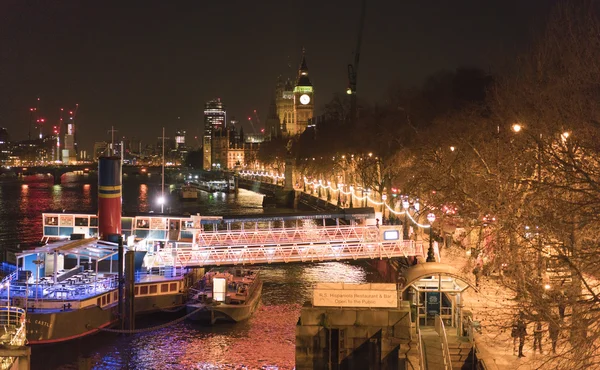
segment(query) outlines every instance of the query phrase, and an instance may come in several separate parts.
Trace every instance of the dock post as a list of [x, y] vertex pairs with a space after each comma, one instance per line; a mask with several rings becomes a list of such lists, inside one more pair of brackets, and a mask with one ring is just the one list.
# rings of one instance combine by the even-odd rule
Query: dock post
[[135, 280], [135, 251], [128, 251], [125, 255], [125, 311], [126, 325], [125, 329], [130, 330], [135, 330], [135, 317], [134, 302], [135, 294], [134, 290]]
[[124, 315], [124, 305], [125, 301], [124, 290], [124, 273], [123, 269], [124, 265], [124, 256], [123, 237], [119, 235], [118, 242], [118, 315], [120, 322], [121, 329], [124, 329], [125, 322]]

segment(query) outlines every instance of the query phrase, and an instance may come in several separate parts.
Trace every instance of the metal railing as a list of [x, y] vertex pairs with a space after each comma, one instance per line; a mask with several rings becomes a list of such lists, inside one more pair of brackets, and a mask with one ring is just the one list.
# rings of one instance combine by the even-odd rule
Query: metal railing
[[442, 351], [444, 362], [444, 366], [446, 370], [452, 370], [452, 365], [450, 355], [448, 342], [444, 323], [440, 316], [436, 314], [435, 319], [435, 330], [439, 336], [442, 342]]
[[419, 358], [420, 369], [423, 370], [427, 370], [427, 366], [426, 366], [424, 353], [423, 348], [423, 342], [421, 333], [420, 329], [417, 329], [417, 346]]
[[215, 247], [195, 246], [178, 247], [175, 251], [157, 251], [154, 266], [170, 266], [187, 267], [213, 265], [272, 263], [310, 262], [340, 260], [373, 259], [413, 256], [424, 256], [423, 244], [412, 241], [377, 242], [369, 242], [359, 241], [334, 243], [317, 241], [301, 243], [294, 242], [275, 244], [269, 243], [250, 245], [227, 245]]

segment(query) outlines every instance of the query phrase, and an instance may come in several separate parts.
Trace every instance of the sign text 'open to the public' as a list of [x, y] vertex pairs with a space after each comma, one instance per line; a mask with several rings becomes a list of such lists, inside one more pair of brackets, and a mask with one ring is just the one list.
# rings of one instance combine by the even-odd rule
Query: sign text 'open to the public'
[[396, 308], [398, 303], [396, 290], [341, 290], [319, 289], [315, 289], [313, 293], [313, 305], [323, 307], [359, 307], [382, 308]]

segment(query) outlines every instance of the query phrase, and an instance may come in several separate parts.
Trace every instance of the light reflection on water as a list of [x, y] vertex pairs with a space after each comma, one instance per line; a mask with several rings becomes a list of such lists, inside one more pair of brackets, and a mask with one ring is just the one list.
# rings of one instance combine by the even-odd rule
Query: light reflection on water
[[[328, 262], [311, 264], [269, 265], [261, 268], [264, 282], [261, 306], [248, 321], [237, 324], [225, 324], [207, 327], [184, 322], [156, 331], [126, 336], [104, 333], [63, 344], [33, 348], [32, 369], [78, 369], [78, 356], [89, 356], [95, 369], [290, 369], [294, 367], [295, 345], [295, 329], [301, 306], [310, 298], [314, 284], [321, 282], [379, 282], [378, 274], [361, 263]], [[0, 245], [2, 249], [14, 247], [19, 242], [35, 242], [41, 239], [41, 213], [50, 210], [61, 210], [96, 213], [97, 178], [85, 176], [77, 177], [66, 175], [61, 186], [55, 186], [45, 177], [26, 178], [27, 186], [21, 181], [0, 181]], [[262, 213], [262, 195], [241, 190], [238, 194], [210, 194], [202, 192], [197, 203], [182, 203], [170, 198], [168, 211], [175, 213], [200, 213], [208, 215]], [[152, 202], [160, 193], [160, 179], [145, 182], [129, 176], [124, 181], [123, 212], [137, 212], [158, 211], [158, 206]], [[161, 314], [138, 319], [138, 327], [147, 327], [167, 323], [179, 316], [171, 314]], [[269, 212], [291, 211], [269, 209]]]
[[[52, 350], [34, 348], [33, 364], [38, 365], [43, 355], [45, 365], [52, 363], [59, 369], [77, 369], [77, 350], [90, 356], [94, 369], [218, 369], [293, 369], [295, 356], [295, 328], [302, 304], [311, 298], [312, 286], [318, 282], [379, 282], [377, 273], [360, 264], [337, 262], [328, 262], [304, 265], [298, 264], [265, 266], [261, 268], [264, 281], [262, 302], [256, 313], [247, 321], [236, 324], [221, 324], [209, 327], [187, 322], [179, 323], [157, 331], [124, 337], [103, 333], [81, 340], [76, 346], [72, 343], [53, 346]], [[177, 317], [172, 315], [161, 317], [155, 315], [138, 320], [138, 327], [145, 325], [150, 326], [162, 324]]]

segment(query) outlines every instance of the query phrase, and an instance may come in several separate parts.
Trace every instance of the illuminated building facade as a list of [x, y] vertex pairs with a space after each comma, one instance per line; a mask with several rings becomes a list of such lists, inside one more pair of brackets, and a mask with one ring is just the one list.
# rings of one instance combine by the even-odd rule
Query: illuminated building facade
[[314, 88], [309, 78], [309, 74], [304, 49], [295, 84], [289, 79], [284, 83], [281, 77], [278, 78], [275, 90], [275, 98], [270, 107], [266, 125], [266, 138], [269, 139], [280, 135], [287, 136], [292, 136], [301, 134], [307, 127], [314, 114]]
[[66, 130], [64, 138], [64, 142], [62, 152], [62, 162], [65, 164], [69, 164], [76, 163], [77, 161], [76, 147], [75, 134], [76, 127], [75, 126], [74, 114], [71, 110], [69, 113], [69, 118], [66, 124]]
[[293, 93], [294, 99], [294, 125], [288, 128], [288, 135], [299, 135], [307, 128], [309, 120], [311, 120], [314, 114], [314, 90], [308, 75], [308, 70], [304, 50], [303, 51], [302, 59]]
[[226, 113], [223, 102], [218, 98], [205, 103], [204, 118], [203, 145], [203, 170], [210, 170], [214, 168], [213, 153], [213, 137], [217, 132], [221, 133], [224, 128], [226, 120]]

